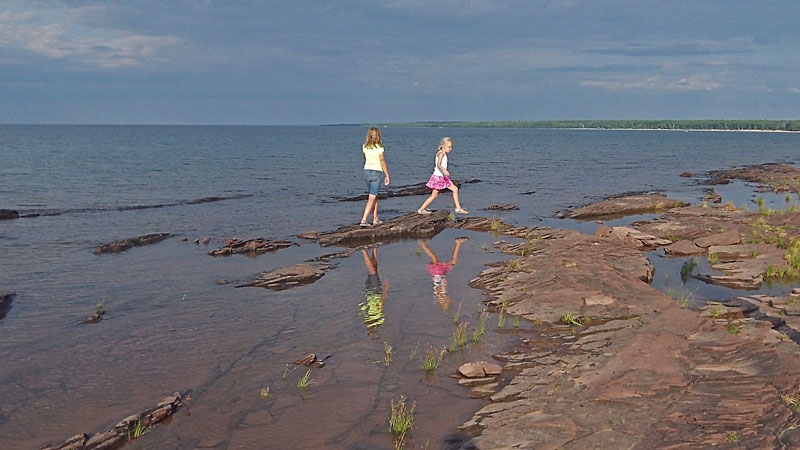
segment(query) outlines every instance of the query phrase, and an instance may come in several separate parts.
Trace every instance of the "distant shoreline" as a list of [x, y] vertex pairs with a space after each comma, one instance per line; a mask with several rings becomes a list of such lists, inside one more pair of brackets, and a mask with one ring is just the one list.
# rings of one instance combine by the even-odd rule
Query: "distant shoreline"
[[528, 128], [551, 129], [624, 130], [673, 131], [738, 131], [761, 132], [800, 132], [800, 120], [769, 120], [763, 119], [741, 120], [709, 120], [567, 120], [545, 121], [494, 121], [410, 122], [381, 123], [380, 126], [389, 127], [450, 128]]

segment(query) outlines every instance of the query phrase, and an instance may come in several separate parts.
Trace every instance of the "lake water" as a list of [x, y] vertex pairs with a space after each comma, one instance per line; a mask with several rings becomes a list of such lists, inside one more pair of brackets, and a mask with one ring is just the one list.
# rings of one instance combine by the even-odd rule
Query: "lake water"
[[[365, 285], [371, 281], [365, 252], [357, 251], [312, 285], [276, 292], [258, 288], [234, 288], [257, 274], [335, 251], [293, 237], [299, 232], [328, 230], [359, 221], [364, 203], [339, 200], [364, 193], [360, 148], [367, 127], [65, 126], [0, 126], [0, 207], [41, 216], [0, 222], [0, 289], [18, 293], [0, 328], [0, 448], [29, 448], [59, 442], [79, 432], [96, 432], [151, 406], [173, 391], [190, 391], [192, 399], [167, 426], [159, 426], [134, 444], [146, 448], [388, 448], [393, 445], [386, 423], [390, 401], [404, 394], [418, 403], [412, 446], [435, 448], [487, 400], [473, 399], [449, 377], [460, 362], [488, 357], [504, 343], [500, 338], [447, 357], [433, 376], [426, 376], [419, 363], [427, 349], [448, 345], [456, 314], [474, 324], [483, 295], [466, 284], [488, 263], [504, 257], [488, 251], [496, 238], [482, 234], [447, 230], [427, 243], [440, 259], [450, 259], [458, 236], [470, 237], [460, 248], [458, 265], [448, 275], [448, 299], [436, 297], [426, 265], [430, 261], [416, 240], [378, 246], [378, 273], [388, 289], [377, 328], [365, 315]], [[498, 215], [511, 224], [573, 227], [591, 232], [592, 224], [553, 219], [555, 212], [626, 191], [658, 190], [692, 203], [700, 202], [704, 186], [678, 175], [766, 162], [794, 162], [800, 150], [800, 134], [651, 131], [384, 128], [382, 132], [393, 187], [425, 182], [432, 171], [436, 146], [443, 135], [455, 139], [449, 167], [455, 180], [481, 180], [462, 186], [462, 204], [476, 215]], [[206, 254], [229, 237], [290, 239], [301, 245], [256, 257], [212, 258]], [[175, 238], [115, 255], [93, 255], [100, 244], [155, 232], [171, 232]], [[291, 363], [309, 353], [330, 356], [324, 368], [312, 371], [313, 384], [302, 392], [295, 385], [304, 371]], [[424, 196], [384, 199], [379, 205], [384, 218], [416, 210]], [[79, 323], [102, 302], [107, 319], [91, 326]], [[501, 201], [516, 204], [521, 210], [499, 213], [480, 210]], [[452, 209], [452, 198], [443, 195], [431, 207]], [[384, 366], [384, 342], [394, 347], [391, 365]], [[731, 191], [735, 205], [749, 200], [745, 193]], [[514, 333], [493, 324], [492, 336]], [[213, 241], [207, 246], [191, 243], [208, 235]], [[224, 198], [213, 202], [194, 202], [211, 196]], [[258, 393], [269, 386], [269, 399]]]

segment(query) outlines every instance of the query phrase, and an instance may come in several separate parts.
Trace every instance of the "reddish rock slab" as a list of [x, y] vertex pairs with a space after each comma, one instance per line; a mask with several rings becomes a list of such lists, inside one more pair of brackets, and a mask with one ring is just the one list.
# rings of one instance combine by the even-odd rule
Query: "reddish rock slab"
[[319, 237], [319, 233], [315, 231], [308, 231], [310, 232], [306, 232], [298, 234], [297, 237], [302, 239], [313, 240], [317, 240]]
[[502, 367], [497, 364], [491, 363], [484, 361], [477, 361], [463, 364], [458, 369], [458, 373], [463, 376], [469, 378], [483, 378], [489, 376], [494, 376], [499, 375], [502, 371]]
[[640, 194], [621, 197], [610, 198], [597, 203], [578, 208], [568, 214], [569, 218], [581, 220], [587, 220], [601, 218], [620, 217], [651, 212], [660, 212], [672, 208], [680, 207], [686, 204], [680, 200], [669, 198], [660, 194]]
[[689, 240], [681, 240], [676, 242], [665, 247], [664, 249], [666, 253], [675, 256], [688, 256], [701, 254], [705, 254], [705, 249], [697, 246], [695, 243]]
[[736, 230], [731, 230], [725, 232], [696, 239], [694, 242], [697, 246], [705, 248], [712, 246], [721, 246], [737, 244], [741, 241], [739, 232]]
[[171, 233], [155, 233], [146, 235], [135, 238], [131, 238], [102, 245], [95, 250], [94, 254], [98, 255], [106, 253], [117, 253], [122, 252], [134, 247], [154, 244], [162, 241], [169, 237]]
[[312, 283], [325, 275], [325, 273], [334, 266], [324, 263], [302, 263], [291, 266], [282, 268], [273, 271], [262, 273], [255, 281], [236, 287], [262, 287], [277, 291], [285, 290], [289, 288]]
[[274, 252], [280, 249], [288, 247], [292, 245], [291, 241], [285, 240], [272, 240], [261, 238], [242, 240], [235, 238], [227, 239], [222, 248], [210, 251], [208, 254], [212, 256], [229, 256], [235, 254], [257, 255], [268, 252]]
[[724, 184], [728, 182], [732, 179], [737, 179], [745, 181], [766, 184], [779, 191], [785, 191], [789, 190], [796, 191], [796, 187], [795, 181], [800, 179], [800, 170], [793, 165], [774, 163], [765, 163], [767, 164], [752, 165], [734, 169], [711, 171], [707, 174], [709, 177], [708, 184]]
[[[633, 267], [644, 265], [646, 258], [636, 249], [621, 246], [609, 237], [568, 234], [553, 237], [533, 242], [524, 255], [508, 263], [486, 269], [470, 284], [483, 289], [492, 299], [489, 304], [505, 303], [508, 313], [541, 322], [545, 330], [529, 329], [521, 343], [509, 353], [495, 356], [517, 372], [511, 381], [489, 397], [490, 402], [461, 427], [473, 437], [459, 448], [571, 448], [575, 449], [658, 448], [705, 448], [732, 445], [743, 448], [787, 448], [785, 443], [797, 438], [791, 430], [797, 415], [780, 399], [783, 394], [799, 392], [800, 380], [800, 347], [774, 343], [761, 325], [753, 328], [754, 341], [731, 333], [726, 325], [699, 316], [648, 285]], [[583, 320], [580, 327], [559, 324], [566, 313]], [[730, 444], [733, 431], [738, 442]]]
[[410, 213], [384, 221], [381, 225], [362, 227], [357, 224], [343, 227], [333, 231], [320, 233], [318, 241], [322, 247], [333, 245], [351, 247], [361, 245], [368, 242], [377, 242], [401, 239], [424, 238], [430, 237], [444, 230], [450, 214], [448, 210], [437, 210], [428, 215]]
[[124, 419], [105, 431], [94, 434], [79, 434], [72, 437], [60, 444], [46, 446], [41, 450], [88, 450], [113, 449], [120, 448], [134, 438], [135, 430], [145, 431], [162, 422], [173, 414], [183, 405], [184, 397], [181, 393], [177, 392], [163, 399], [158, 405], [139, 414], [130, 416]]

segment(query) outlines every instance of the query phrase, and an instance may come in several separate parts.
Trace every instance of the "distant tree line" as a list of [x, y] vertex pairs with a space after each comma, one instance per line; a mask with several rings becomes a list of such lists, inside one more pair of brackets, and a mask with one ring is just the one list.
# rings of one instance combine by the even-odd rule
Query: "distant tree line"
[[768, 120], [764, 119], [746, 120], [719, 120], [705, 119], [703, 120], [558, 120], [536, 121], [465, 121], [385, 123], [386, 126], [421, 127], [462, 127], [485, 128], [539, 128], [602, 129], [648, 129], [671, 130], [763, 130], [786, 131], [800, 131], [800, 120]]

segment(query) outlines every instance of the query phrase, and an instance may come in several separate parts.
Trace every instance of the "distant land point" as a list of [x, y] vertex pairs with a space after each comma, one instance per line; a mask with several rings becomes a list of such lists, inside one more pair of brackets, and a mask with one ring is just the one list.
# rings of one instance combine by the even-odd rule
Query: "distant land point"
[[511, 121], [432, 121], [381, 123], [380, 126], [395, 127], [418, 127], [437, 128], [441, 127], [486, 128], [531, 128], [554, 129], [622, 129], [645, 130], [697, 130], [720, 131], [779, 131], [796, 132], [800, 131], [800, 120], [784, 120], [762, 119], [740, 120], [724, 120], [704, 119], [702, 120], [560, 120], [526, 121], [521, 120]]

